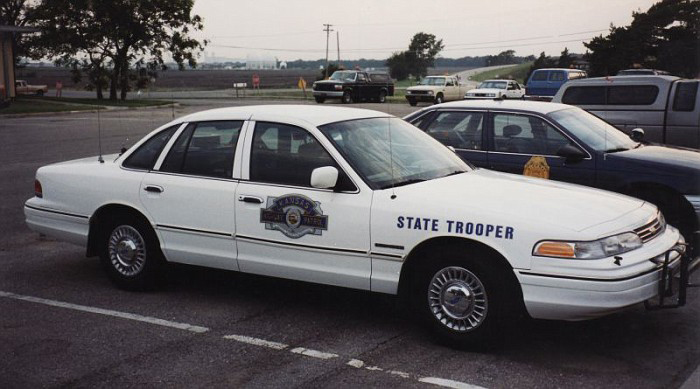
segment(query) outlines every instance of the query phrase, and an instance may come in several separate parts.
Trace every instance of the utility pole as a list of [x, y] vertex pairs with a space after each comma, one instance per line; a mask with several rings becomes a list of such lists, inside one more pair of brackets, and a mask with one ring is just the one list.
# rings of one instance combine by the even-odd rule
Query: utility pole
[[326, 49], [326, 62], [324, 70], [324, 79], [328, 79], [328, 66], [329, 64], [328, 62], [329, 34], [332, 30], [333, 31], [330, 27], [333, 25], [329, 24], [324, 24], [324, 30], [327, 34]]
[[342, 67], [340, 59], [339, 39], [339, 31], [336, 31], [337, 43], [337, 56], [338, 68], [340, 69]]

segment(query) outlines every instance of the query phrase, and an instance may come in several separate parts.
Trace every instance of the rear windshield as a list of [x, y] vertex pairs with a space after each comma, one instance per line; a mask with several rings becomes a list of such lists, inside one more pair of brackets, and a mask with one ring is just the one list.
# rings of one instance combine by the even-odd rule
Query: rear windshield
[[565, 92], [562, 98], [562, 102], [566, 104], [577, 105], [650, 105], [654, 103], [659, 93], [659, 88], [654, 85], [616, 85], [614, 86], [573, 86], [568, 88]]

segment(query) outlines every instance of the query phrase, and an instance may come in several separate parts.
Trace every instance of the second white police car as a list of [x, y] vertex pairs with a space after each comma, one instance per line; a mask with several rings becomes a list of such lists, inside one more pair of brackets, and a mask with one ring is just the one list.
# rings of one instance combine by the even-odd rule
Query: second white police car
[[633, 198], [589, 188], [473, 168], [439, 142], [398, 118], [371, 110], [289, 105], [216, 109], [185, 116], [155, 130], [123, 154], [83, 159], [41, 167], [36, 173], [35, 196], [25, 203], [26, 222], [33, 230], [87, 247], [87, 256], [99, 255], [110, 278], [120, 287], [137, 290], [152, 286], [166, 262], [184, 263], [407, 296], [423, 318], [445, 339], [462, 344], [489, 338], [495, 327], [525, 309], [534, 318], [578, 320], [604, 315], [658, 296], [662, 271], [671, 274], [680, 268], [683, 239], [676, 228], [666, 224], [655, 206]]

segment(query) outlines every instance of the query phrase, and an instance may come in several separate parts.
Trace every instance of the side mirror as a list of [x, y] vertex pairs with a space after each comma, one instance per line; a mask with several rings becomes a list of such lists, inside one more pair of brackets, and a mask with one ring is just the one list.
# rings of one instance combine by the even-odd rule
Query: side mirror
[[635, 128], [631, 131], [630, 138], [633, 140], [637, 142], [642, 142], [645, 134], [644, 130], [641, 128]]
[[585, 158], [585, 153], [578, 148], [570, 144], [567, 144], [558, 150], [556, 154], [561, 157], [565, 158], [566, 162], [579, 162]]
[[338, 179], [339, 172], [335, 167], [329, 166], [326, 166], [317, 168], [312, 171], [311, 176], [310, 183], [312, 187], [319, 189], [330, 189], [336, 186]]

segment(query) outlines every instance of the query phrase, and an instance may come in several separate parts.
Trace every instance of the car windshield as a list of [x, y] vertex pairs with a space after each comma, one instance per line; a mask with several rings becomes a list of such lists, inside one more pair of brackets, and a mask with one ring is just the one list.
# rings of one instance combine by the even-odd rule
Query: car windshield
[[356, 76], [356, 72], [348, 71], [336, 71], [331, 75], [330, 80], [349, 81], [354, 81]]
[[445, 84], [445, 78], [443, 77], [427, 77], [422, 80], [421, 79], [420, 85], [439, 86], [441, 86]]
[[486, 81], [479, 85], [479, 89], [506, 89], [507, 83], [508, 82], [502, 81]]
[[634, 148], [639, 145], [631, 139], [624, 133], [601, 119], [579, 108], [573, 107], [549, 113], [549, 116], [572, 133], [583, 142], [597, 151], [609, 152], [622, 151]]
[[430, 180], [454, 174], [467, 172], [472, 169], [454, 153], [428, 135], [402, 120], [393, 118], [375, 118], [352, 120], [328, 124], [318, 128], [329, 139], [352, 166], [373, 189], [382, 189]]

